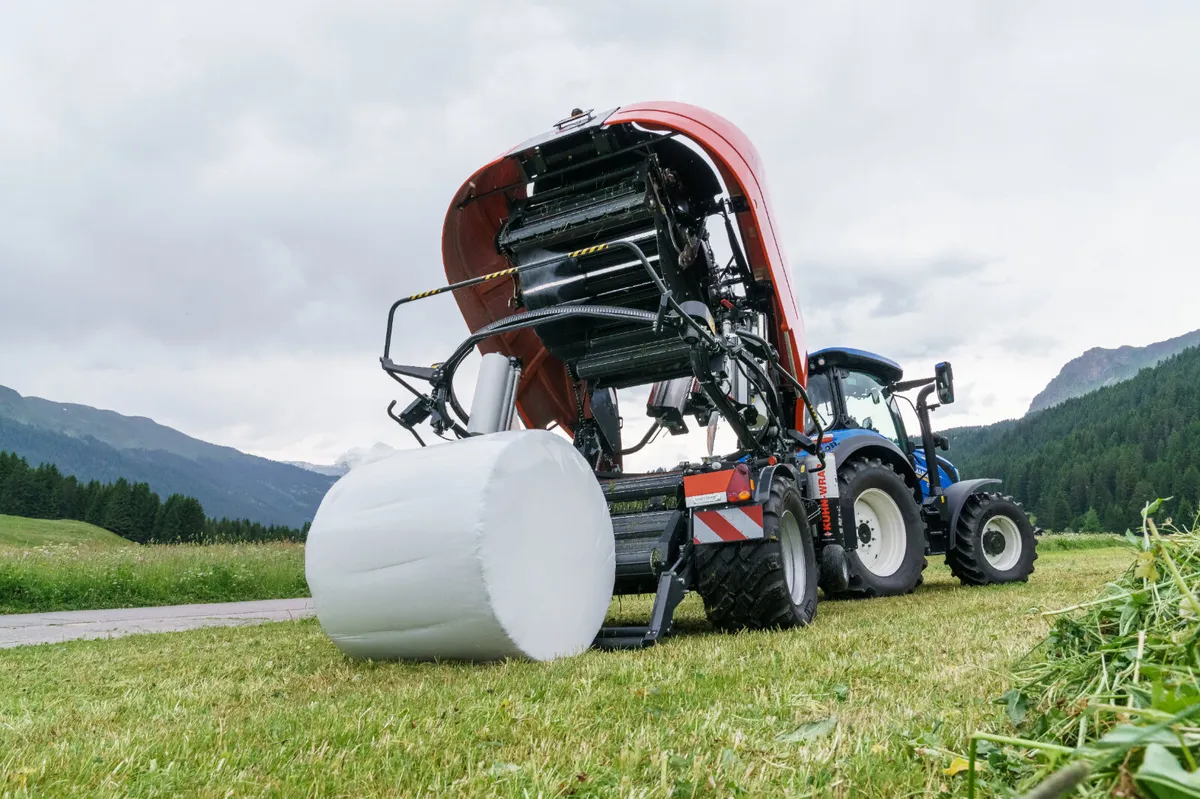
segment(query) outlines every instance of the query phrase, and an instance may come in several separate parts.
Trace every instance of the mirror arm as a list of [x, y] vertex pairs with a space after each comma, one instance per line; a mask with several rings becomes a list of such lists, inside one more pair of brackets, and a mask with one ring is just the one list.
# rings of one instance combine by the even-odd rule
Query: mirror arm
[[930, 384], [925, 386], [918, 395], [916, 407], [921, 428], [922, 444], [926, 466], [926, 476], [929, 486], [929, 497], [938, 496], [943, 492], [940, 483], [940, 469], [937, 456], [937, 449], [930, 418], [930, 408], [927, 401], [929, 397], [936, 389], [935, 385]]

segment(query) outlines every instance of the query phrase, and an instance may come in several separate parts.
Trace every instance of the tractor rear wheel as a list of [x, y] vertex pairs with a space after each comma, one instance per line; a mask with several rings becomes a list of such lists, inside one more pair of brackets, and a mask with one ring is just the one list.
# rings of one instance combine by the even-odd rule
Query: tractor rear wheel
[[808, 625], [816, 614], [818, 579], [813, 538], [801, 496], [791, 480], [777, 479], [763, 508], [764, 539], [739, 543], [701, 545], [696, 548], [697, 591], [702, 597], [708, 619], [718, 630], [785, 628]]
[[897, 595], [912, 592], [923, 582], [923, 572], [926, 566], [924, 525], [912, 489], [890, 465], [877, 458], [860, 458], [846, 463], [838, 470], [840, 496], [853, 498], [855, 519], [844, 521], [854, 525], [858, 546], [847, 553], [850, 575], [849, 589], [830, 594], [839, 598], [859, 598]]
[[1033, 571], [1036, 558], [1036, 542], [1033, 527], [1026, 513], [1011, 497], [993, 493], [989, 494], [981, 493], [968, 497], [957, 522], [955, 544], [945, 557], [953, 574], [965, 585], [984, 585], [997, 583], [1024, 582]]

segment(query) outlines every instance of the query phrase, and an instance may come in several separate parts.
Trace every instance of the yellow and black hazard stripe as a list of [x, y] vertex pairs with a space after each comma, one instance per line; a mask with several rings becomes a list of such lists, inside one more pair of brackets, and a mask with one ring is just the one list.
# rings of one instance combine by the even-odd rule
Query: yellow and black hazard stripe
[[486, 281], [514, 274], [518, 272], [518, 267], [512, 267], [507, 269], [485, 275], [478, 279], [481, 281]]
[[[517, 274], [521, 269], [540, 266], [551, 261], [547, 261], [523, 266], [513, 267], [477, 277], [439, 288], [412, 295], [401, 301], [401, 304], [438, 295], [450, 291], [475, 285], [496, 279]], [[611, 243], [604, 243], [569, 252], [567, 257], [576, 258], [600, 253], [610, 248]]]
[[576, 258], [594, 254], [601, 252], [609, 248], [610, 245], [607, 243], [602, 244], [577, 250], [569, 253], [568, 257]]
[[512, 267], [510, 268], [439, 288], [412, 295], [403, 301], [409, 302], [437, 295], [460, 288], [478, 284], [499, 278], [515, 274], [519, 271], [518, 267]]

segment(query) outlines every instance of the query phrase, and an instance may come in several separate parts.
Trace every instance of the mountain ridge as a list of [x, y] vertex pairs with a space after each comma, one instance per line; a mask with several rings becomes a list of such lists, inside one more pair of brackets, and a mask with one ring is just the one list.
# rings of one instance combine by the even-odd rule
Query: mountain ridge
[[120, 477], [148, 483], [154, 491], [164, 496], [177, 492], [198, 498], [209, 516], [246, 519], [298, 527], [311, 520], [319, 503], [336, 477], [241, 452], [235, 448], [203, 441], [142, 416], [127, 416], [115, 411], [21, 395], [12, 389], [0, 385], [0, 450], [16, 453], [32, 463], [55, 463], [63, 473], [85, 480], [111, 481]]
[[1137, 525], [1143, 505], [1159, 497], [1174, 497], [1166, 513], [1189, 523], [1200, 504], [1200, 348], [1186, 348], [1131, 378], [1067, 400], [1036, 413], [986, 426], [959, 427], [941, 431], [950, 440], [949, 456], [964, 478], [995, 477], [1004, 480], [1003, 491], [1013, 495], [1038, 517], [1039, 523], [1047, 528], [1120, 531]]
[[1140, 347], [1129, 345], [1113, 348], [1093, 347], [1066, 363], [1055, 377], [1032, 400], [1026, 414], [1042, 411], [1070, 399], [1132, 378], [1142, 369], [1151, 367], [1184, 350], [1200, 345], [1200, 329], [1173, 338]]

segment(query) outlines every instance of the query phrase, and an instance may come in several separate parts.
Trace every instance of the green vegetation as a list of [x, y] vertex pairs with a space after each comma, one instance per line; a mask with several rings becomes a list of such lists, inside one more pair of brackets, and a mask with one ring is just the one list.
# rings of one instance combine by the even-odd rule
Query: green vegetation
[[1073, 529], [1085, 532], [1125, 529], [1147, 503], [1162, 495], [1176, 498], [1164, 511], [1182, 524], [1190, 526], [1200, 504], [1200, 348], [1190, 348], [1133, 378], [1022, 418], [986, 427], [946, 431], [952, 445], [950, 455], [965, 477], [992, 476], [1003, 478], [1005, 489], [1036, 514], [1039, 525], [1054, 530]]
[[73, 476], [64, 477], [55, 465], [44, 463], [34, 468], [15, 454], [0, 452], [0, 514], [46, 519], [80, 520], [108, 530], [136, 543], [202, 543], [262, 541], [303, 541], [307, 535], [308, 523], [299, 529], [242, 520], [208, 519], [200, 502], [192, 497], [172, 493], [164, 503], [146, 482], [131, 483], [123, 477], [108, 485], [95, 480], [82, 484]]
[[1121, 536], [1108, 533], [1051, 533], [1038, 537], [1037, 548], [1038, 553], [1096, 549], [1126, 546], [1128, 542]]
[[[343, 658], [313, 621], [0, 650], [0, 792], [12, 796], [115, 794], [127, 796], [493, 796], [924, 796], [945, 789], [961, 795], [966, 775], [945, 773], [973, 731], [1006, 724], [994, 698], [1006, 689], [1010, 664], [1046, 633], [1046, 623], [1032, 608], [1066, 606], [1095, 591], [1125, 568], [1128, 549], [1044, 554], [1029, 584], [962, 589], [942, 565], [930, 566], [926, 585], [913, 595], [888, 599], [822, 603], [814, 626], [799, 631], [711, 634], [694, 596], [680, 608], [681, 635], [645, 652], [591, 652], [548, 664], [509, 662], [491, 665], [366, 663]], [[647, 618], [648, 597], [615, 603], [613, 621]]]
[[130, 542], [111, 532], [84, 522], [68, 520], [48, 520], [0, 515], [0, 547], [26, 548], [56, 545], [113, 547], [118, 546], [132, 546]]
[[48, 611], [145, 606], [299, 597], [309, 595], [304, 575], [303, 545], [288, 543], [267, 544], [114, 546], [102, 548], [87, 546], [44, 546], [33, 549], [0, 549], [0, 613], [24, 613]]
[[1165, 799], [1200, 796], [1196, 757], [1200, 750], [1200, 673], [1195, 648], [1200, 631], [1200, 530], [1189, 532], [1168, 528], [1172, 535], [1161, 536], [1152, 519], [1147, 519], [1139, 536], [1130, 535], [1129, 565], [1124, 574], [1093, 598], [1054, 613], [1052, 631], [1016, 669], [1013, 687], [1002, 699], [1021, 737], [983, 735], [976, 738], [988, 767], [980, 781], [1029, 789], [1056, 771], [1058, 780], [1073, 774], [1080, 783], [1079, 794], [1087, 797], [1130, 796], [1135, 785], [1140, 795]]

